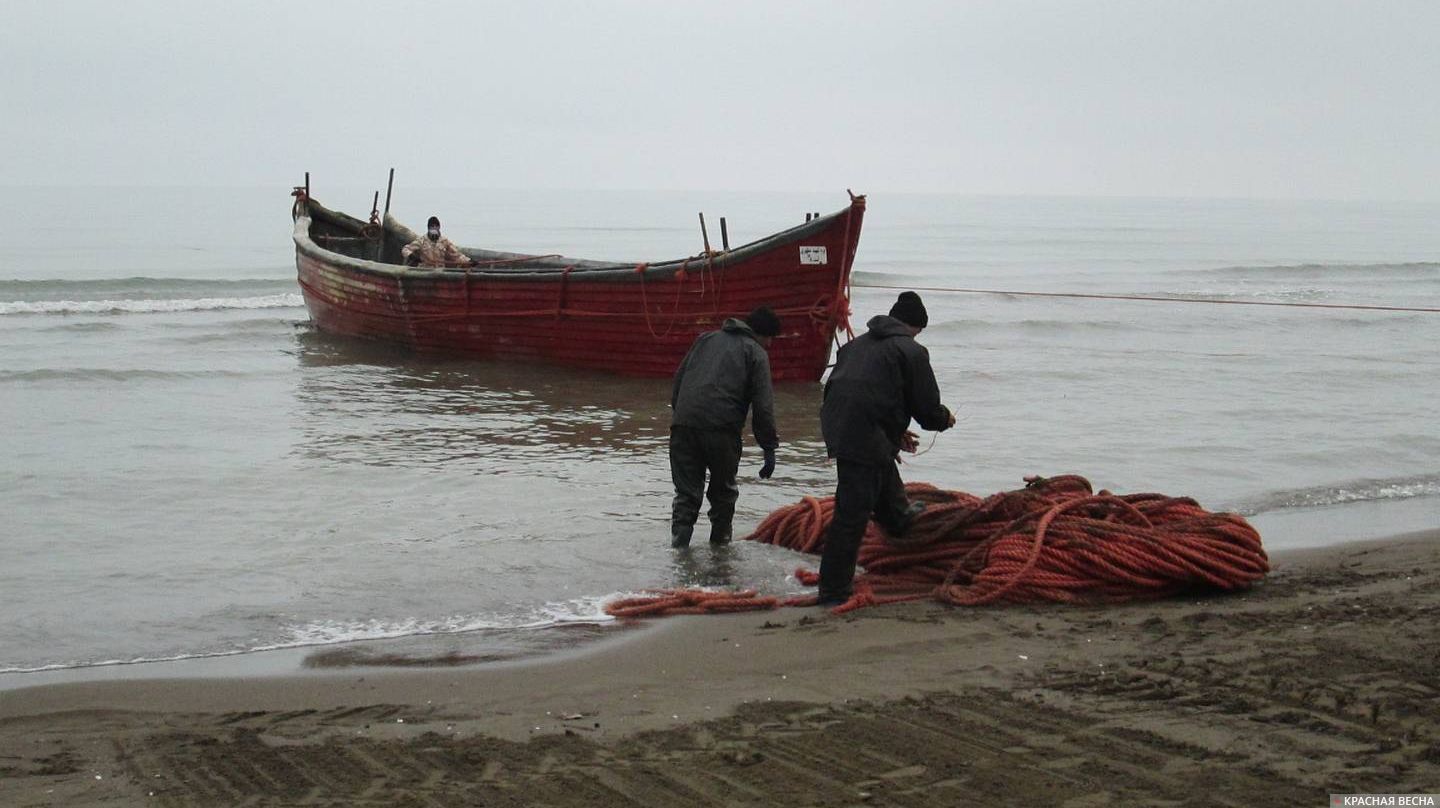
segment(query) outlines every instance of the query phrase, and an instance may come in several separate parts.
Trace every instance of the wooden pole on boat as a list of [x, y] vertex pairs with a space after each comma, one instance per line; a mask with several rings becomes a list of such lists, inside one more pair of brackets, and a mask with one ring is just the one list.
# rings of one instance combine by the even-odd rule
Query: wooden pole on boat
[[711, 252], [711, 249], [706, 228], [703, 212], [699, 212], [699, 219], [702, 232], [702, 237], [704, 244], [705, 251], [707, 255]]
[[388, 175], [385, 205], [383, 214], [380, 219], [381, 227], [381, 231], [376, 250], [375, 260], [378, 262], [384, 262], [385, 245], [387, 233], [385, 229], [385, 221], [388, 217], [391, 201], [393, 186], [394, 173], [395, 169], [391, 167]]
[[725, 217], [720, 217], [720, 225], [722, 240], [722, 248], [725, 252], [729, 251], [728, 233], [726, 219]]
[[[360, 233], [362, 238], [369, 238], [368, 234], [371, 227], [379, 223], [379, 193], [377, 189], [374, 193], [372, 200], [372, 209], [369, 217], [369, 221], [362, 229]], [[384, 236], [383, 224], [379, 229], [378, 235], [374, 239], [376, 245], [371, 259], [378, 262], [382, 260]]]
[[310, 196], [310, 172], [306, 171], [305, 174], [305, 193], [307, 200]]

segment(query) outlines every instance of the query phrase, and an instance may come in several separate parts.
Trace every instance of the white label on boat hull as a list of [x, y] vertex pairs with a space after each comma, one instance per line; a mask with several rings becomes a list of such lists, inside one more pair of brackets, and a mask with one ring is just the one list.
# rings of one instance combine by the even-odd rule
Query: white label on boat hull
[[827, 250], [826, 246], [800, 246], [799, 251], [800, 265], [824, 265], [828, 263]]

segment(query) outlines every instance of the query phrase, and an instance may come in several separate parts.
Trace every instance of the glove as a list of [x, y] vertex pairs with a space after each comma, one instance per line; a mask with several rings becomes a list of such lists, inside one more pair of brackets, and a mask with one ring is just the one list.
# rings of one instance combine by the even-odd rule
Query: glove
[[775, 449], [764, 449], [764, 462], [759, 472], [760, 479], [770, 479], [775, 469], [776, 462]]

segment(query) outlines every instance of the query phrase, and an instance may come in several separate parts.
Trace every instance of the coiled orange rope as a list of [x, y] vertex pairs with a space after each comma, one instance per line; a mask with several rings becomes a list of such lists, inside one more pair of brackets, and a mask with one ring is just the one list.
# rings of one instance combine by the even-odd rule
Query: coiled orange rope
[[[951, 605], [979, 605], [1001, 602], [1111, 603], [1163, 597], [1192, 589], [1240, 590], [1262, 579], [1270, 568], [1259, 534], [1240, 515], [1208, 512], [1190, 498], [1144, 493], [1121, 496], [1095, 491], [1084, 477], [1064, 475], [1050, 478], [1031, 477], [1023, 489], [998, 493], [985, 499], [920, 483], [907, 485], [908, 497], [928, 504], [904, 537], [892, 537], [872, 521], [860, 547], [853, 598], [833, 610], [836, 614], [867, 606], [933, 597]], [[833, 498], [807, 498], [771, 513], [747, 539], [814, 554], [821, 551], [833, 513]], [[674, 600], [690, 590], [669, 590], [648, 600], [632, 599], [606, 607], [615, 616], [658, 615], [701, 606]], [[742, 604], [725, 602], [725, 598], [743, 598], [743, 609], [776, 608], [750, 593], [703, 593], [730, 611], [742, 610]], [[814, 585], [819, 576], [803, 568], [795, 573], [802, 584]], [[785, 605], [813, 605], [813, 597], [785, 600]]]

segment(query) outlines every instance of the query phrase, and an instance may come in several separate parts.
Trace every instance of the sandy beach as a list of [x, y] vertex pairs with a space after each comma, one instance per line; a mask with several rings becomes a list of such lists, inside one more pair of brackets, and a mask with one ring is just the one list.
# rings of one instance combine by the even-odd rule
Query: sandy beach
[[839, 618], [814, 608], [707, 618], [676, 618], [540, 660], [454, 667], [336, 668], [283, 676], [67, 683], [0, 692], [0, 804], [7, 806], [782, 805], [1320, 805], [1328, 793], [1440, 791], [1440, 546], [1433, 532], [1277, 555], [1272, 576], [1251, 592], [1114, 607], [1010, 607], [961, 610], [924, 602], [869, 609]]

